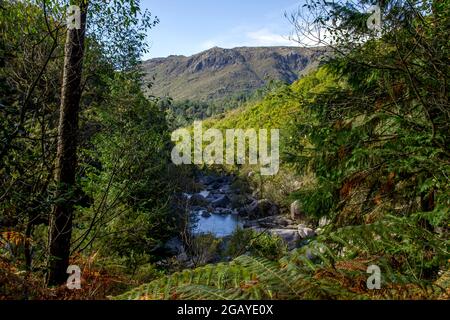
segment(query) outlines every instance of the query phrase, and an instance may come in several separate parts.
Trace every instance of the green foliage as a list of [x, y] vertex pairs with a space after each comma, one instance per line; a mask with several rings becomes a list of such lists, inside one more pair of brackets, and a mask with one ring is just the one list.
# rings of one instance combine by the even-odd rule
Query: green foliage
[[[286, 159], [301, 172], [306, 168], [313, 171], [316, 177], [316, 184], [296, 193], [309, 215], [340, 215], [339, 223], [343, 225], [363, 223], [370, 220], [376, 211], [396, 212], [403, 215], [422, 210], [433, 210], [448, 192], [450, 167], [448, 161], [449, 130], [448, 99], [442, 92], [448, 90], [448, 85], [444, 80], [448, 75], [448, 43], [441, 41], [446, 33], [442, 28], [448, 21], [448, 10], [434, 10], [432, 15], [423, 18], [422, 13], [431, 11], [432, 1], [412, 2], [410, 6], [397, 1], [385, 7], [386, 18], [384, 22], [386, 27], [380, 39], [370, 38], [356, 48], [349, 38], [343, 37], [337, 45], [338, 49], [348, 48], [345, 55], [339, 50], [327, 65], [326, 71], [342, 81], [331, 86], [324, 86], [325, 90], [313, 90], [305, 102], [310, 121], [300, 119], [290, 130], [292, 138], [290, 154]], [[355, 7], [340, 8], [338, 4], [333, 13], [345, 20], [336, 32], [349, 29], [358, 36], [365, 32], [357, 27], [358, 14]], [[296, 147], [295, 141], [306, 141], [310, 144]], [[431, 62], [429, 49], [438, 53]], [[354, 211], [346, 222], [345, 211]], [[437, 65], [442, 66], [439, 73], [435, 72]], [[320, 4], [312, 4], [319, 11]], [[315, 82], [310, 80], [305, 85]], [[358, 206], [356, 202], [364, 203]]]
[[248, 252], [255, 256], [263, 257], [270, 260], [277, 260], [287, 252], [287, 247], [283, 240], [279, 237], [265, 232], [261, 233], [255, 231], [251, 229], [244, 229], [238, 228], [233, 233], [227, 243], [227, 247], [225, 253], [228, 256], [235, 257], [247, 252]]
[[33, 4], [24, 2], [6, 2], [0, 12], [0, 30], [2, 35], [0, 45], [0, 180], [0, 226], [17, 226], [17, 231], [25, 231], [28, 220], [39, 222], [47, 219], [46, 215], [51, 205], [49, 185], [52, 179], [51, 164], [56, 153], [55, 142], [55, 115], [58, 105], [57, 91], [54, 86], [59, 80], [58, 70], [62, 67], [61, 60], [54, 57], [62, 54], [58, 36], [62, 35], [60, 31], [54, 30], [52, 35], [56, 38], [41, 36], [47, 29], [43, 12]]
[[214, 234], [210, 233], [206, 233], [197, 235], [194, 236], [190, 235], [189, 239], [184, 239], [187, 246], [187, 252], [191, 257], [190, 259], [194, 266], [200, 266], [212, 261], [217, 260], [219, 253], [219, 248], [222, 243], [222, 239], [216, 238]]
[[267, 298], [267, 296], [273, 294], [270, 288], [270, 284], [273, 284], [275, 279], [280, 286], [285, 285], [289, 287], [292, 280], [287, 277], [287, 275], [277, 269], [277, 263], [266, 260], [262, 258], [257, 258], [249, 256], [241, 256], [227, 264], [223, 263], [215, 265], [209, 265], [192, 270], [187, 270], [175, 273], [168, 277], [165, 277], [135, 289], [116, 298], [117, 299], [168, 299], [172, 298], [199, 299], [205, 298], [212, 299], [242, 299], [255, 297], [260, 298]]
[[[392, 299], [435, 298], [444, 295], [446, 290], [433, 283], [437, 276], [437, 268], [448, 268], [445, 258], [449, 256], [448, 241], [443, 235], [439, 236], [421, 228], [419, 215], [412, 217], [387, 217], [382, 221], [368, 225], [345, 227], [321, 236], [306, 246], [292, 252], [276, 262], [260, 257], [246, 255], [240, 256], [231, 262], [205, 266], [192, 270], [186, 270], [164, 277], [132, 290], [113, 299], [369, 299]], [[382, 273], [382, 290], [370, 290], [366, 288], [367, 267], [373, 264], [378, 265]], [[431, 271], [434, 275], [424, 281], [424, 274]], [[448, 219], [448, 210], [445, 214]]]
[[159, 103], [160, 107], [166, 114], [167, 122], [171, 124], [171, 129], [174, 129], [190, 125], [195, 120], [202, 120], [212, 116], [222, 114], [227, 111], [237, 108], [252, 100], [256, 99], [257, 93], [253, 94], [247, 94], [244, 93], [240, 94], [231, 94], [225, 98], [219, 100], [205, 101], [183, 100], [174, 101], [170, 98], [162, 98]]
[[148, 45], [145, 40], [146, 40], [148, 30], [156, 26], [160, 22], [156, 16], [154, 19], [148, 9], [141, 10], [141, 0], [121, 0], [109, 1], [106, 3], [102, 0], [91, 0], [88, 21], [88, 36], [100, 45], [103, 56], [111, 63], [113, 63], [116, 70], [128, 71], [135, 70], [136, 66], [140, 63], [141, 56], [148, 51]]
[[53, 203], [72, 200], [77, 208], [73, 222], [73, 252], [110, 254], [134, 270], [139, 263], [148, 263], [154, 248], [171, 235], [177, 220], [168, 213], [170, 197], [177, 185], [169, 179], [175, 175], [169, 164], [170, 141], [164, 115], [158, 108], [158, 100], [145, 98], [142, 92], [142, 76], [137, 67], [146, 48], [144, 41], [148, 29], [157, 23], [147, 11], [140, 11], [140, 1], [90, 1], [79, 119], [77, 187], [63, 197], [55, 198], [53, 178], [60, 96], [60, 80], [64, 54], [65, 29], [59, 23], [65, 19], [67, 1], [13, 1], [3, 2], [0, 11], [1, 44], [0, 81], [0, 231], [13, 230], [32, 240], [13, 257], [20, 268], [25, 267], [33, 271], [40, 270], [45, 265], [47, 242], [47, 227]]
[[[137, 298], [152, 299], [214, 298], [275, 299], [401, 299], [448, 298], [448, 282], [442, 279], [448, 272], [450, 185], [448, 92], [449, 60], [448, 33], [449, 5], [434, 1], [388, 1], [383, 4], [384, 30], [379, 36], [368, 32], [364, 23], [368, 14], [359, 12], [359, 7], [348, 3], [309, 1], [306, 7], [318, 18], [311, 23], [333, 34], [335, 53], [326, 66], [300, 80], [291, 86], [282, 86], [267, 94], [263, 100], [206, 122], [206, 127], [231, 128], [281, 128], [284, 144], [283, 165], [295, 169], [301, 176], [309, 173], [314, 177], [308, 185], [299, 188], [292, 196], [299, 199], [305, 212], [314, 217], [329, 216], [333, 220], [315, 240], [275, 262], [259, 257], [244, 255], [226, 264], [212, 265], [167, 276], [119, 297], [121, 299]], [[382, 270], [382, 290], [367, 290], [367, 267], [374, 264]], [[237, 231], [230, 250], [239, 251], [239, 241], [252, 241], [244, 232]], [[370, 2], [360, 1], [364, 6]]]
[[[53, 177], [63, 49], [64, 30], [58, 27], [66, 1], [42, 1], [43, 6], [21, 1], [3, 2], [0, 11], [1, 40], [0, 45], [0, 217], [2, 271], [0, 278], [24, 284], [10, 264], [33, 271], [40, 277], [44, 271], [48, 216], [55, 201], [75, 201], [73, 252], [89, 256], [107, 256], [107, 264], [146, 284], [117, 297], [123, 299], [389, 299], [448, 298], [448, 283], [450, 183], [449, 54], [448, 30], [450, 6], [444, 1], [388, 1], [383, 3], [383, 32], [377, 35], [366, 29], [367, 13], [359, 11], [359, 6], [338, 2], [309, 1], [305, 8], [318, 15], [313, 23], [332, 34], [334, 53], [325, 65], [290, 85], [274, 82], [251, 97], [249, 93], [264, 82], [261, 77], [253, 84], [237, 69], [222, 69], [192, 86], [182, 86], [182, 77], [171, 83], [179, 88], [179, 96], [189, 100], [174, 102], [168, 98], [147, 98], [142, 91], [145, 82], [137, 65], [146, 48], [144, 41], [146, 31], [158, 21], [139, 9], [139, 1], [93, 1], [87, 40], [80, 119], [78, 187], [63, 197], [55, 199]], [[155, 267], [156, 252], [181, 224], [170, 208], [171, 196], [182, 190], [182, 173], [169, 165], [170, 148], [169, 129], [214, 115], [204, 122], [204, 128], [280, 128], [282, 152], [280, 176], [263, 178], [253, 173], [252, 183], [260, 195], [288, 203], [292, 199], [298, 199], [304, 212], [315, 221], [326, 215], [333, 220], [320, 235], [301, 248], [289, 253], [280, 238], [247, 230], [237, 230], [229, 241], [226, 255], [236, 258], [230, 262], [204, 266], [167, 275]], [[217, 258], [221, 242], [210, 235], [191, 238], [188, 248], [196, 267]], [[366, 288], [367, 266], [377, 264], [382, 272], [382, 290], [371, 291]], [[198, 97], [186, 95], [185, 89], [201, 94], [199, 84], [210, 94], [206, 102]], [[262, 74], [270, 58], [256, 62], [255, 74]], [[224, 77], [229, 81], [214, 93], [209, 88]], [[230, 92], [236, 93], [227, 98], [211, 101]], [[245, 176], [254, 168], [240, 167]], [[215, 116], [237, 106], [236, 110]], [[364, 7], [371, 1], [360, 1]]]
[[84, 150], [83, 158], [87, 160], [83, 166], [83, 177], [81, 181], [84, 193], [89, 197], [91, 204], [88, 208], [80, 210], [80, 222], [76, 226], [75, 231], [78, 237], [74, 247], [83, 249], [87, 246], [106, 247], [114, 254], [125, 256], [133, 254], [150, 254], [163, 241], [169, 237], [174, 230], [177, 219], [169, 214], [169, 205], [170, 197], [177, 187], [175, 182], [171, 184], [169, 180], [171, 168], [169, 168], [170, 147], [167, 128], [163, 115], [157, 107], [157, 101], [150, 101], [145, 98], [140, 90], [140, 83], [134, 79], [134, 75], [117, 74], [108, 85], [109, 92], [104, 93], [107, 103], [99, 105], [91, 115], [93, 120], [103, 128], [91, 137], [91, 143]]

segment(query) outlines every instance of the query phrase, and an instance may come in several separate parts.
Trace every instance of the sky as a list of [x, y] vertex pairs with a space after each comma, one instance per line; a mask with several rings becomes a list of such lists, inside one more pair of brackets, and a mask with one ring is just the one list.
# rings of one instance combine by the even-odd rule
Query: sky
[[142, 7], [148, 9], [153, 15], [159, 17], [160, 23], [148, 32], [149, 52], [143, 57], [146, 59], [171, 55], [184, 55], [188, 56], [216, 46], [223, 48], [231, 48], [239, 46], [295, 46], [296, 42], [288, 40], [292, 27], [289, 22], [284, 16], [284, 12], [290, 13], [298, 9], [300, 1], [292, 0], [141, 0]]

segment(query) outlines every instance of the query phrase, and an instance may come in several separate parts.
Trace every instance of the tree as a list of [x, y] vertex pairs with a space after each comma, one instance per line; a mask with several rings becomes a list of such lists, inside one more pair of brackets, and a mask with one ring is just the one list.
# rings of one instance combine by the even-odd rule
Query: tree
[[[162, 195], [171, 194], [159, 187], [167, 181], [163, 176], [168, 162], [161, 152], [147, 151], [166, 146], [165, 122], [153, 102], [145, 98], [141, 91], [142, 77], [139, 68], [141, 55], [147, 48], [145, 41], [147, 30], [158, 22], [147, 10], [140, 10], [140, 0], [117, 0], [106, 3], [102, 0], [89, 0], [89, 11], [86, 1], [52, 0], [33, 1], [8, 1], [0, 9], [0, 28], [2, 32], [0, 43], [0, 236], [5, 232], [12, 231], [23, 239], [14, 251], [6, 252], [7, 257], [18, 268], [27, 270], [26, 277], [34, 277], [37, 270], [48, 270], [47, 281], [51, 286], [67, 280], [66, 267], [70, 256], [74, 253], [96, 250], [114, 236], [127, 253], [132, 250], [130, 244], [123, 241], [124, 228], [119, 228], [110, 235], [110, 225], [124, 226], [122, 222], [149, 221], [149, 226], [157, 225], [151, 230], [141, 223], [142, 231], [159, 242], [162, 236], [167, 236], [154, 221], [159, 217], [164, 220], [165, 211], [158, 209], [168, 200]], [[83, 15], [83, 30], [67, 31], [63, 20], [68, 4], [86, 5]], [[104, 190], [90, 170], [120, 186], [128, 186], [131, 179], [135, 188], [126, 187], [117, 202], [110, 198], [111, 187]], [[121, 141], [120, 147], [127, 151], [118, 171], [109, 170], [109, 158], [113, 167], [119, 164], [110, 152], [120, 148], [116, 141]], [[142, 161], [136, 162], [136, 152]], [[129, 145], [135, 146], [136, 150], [128, 149]], [[116, 140], [111, 141], [111, 136], [118, 136]], [[1, 245], [0, 256], [5, 253]], [[147, 255], [149, 246], [144, 245]], [[133, 219], [127, 214], [132, 211]], [[141, 240], [140, 234], [134, 238]]]
[[[296, 165], [302, 163], [313, 168], [317, 182], [313, 189], [303, 190], [297, 194], [307, 214], [326, 215], [333, 217], [337, 225], [344, 226], [370, 223], [387, 214], [405, 215], [417, 230], [439, 235], [441, 230], [446, 230], [449, 216], [450, 172], [448, 146], [450, 142], [449, 128], [450, 120], [448, 95], [449, 59], [448, 32], [449, 6], [435, 1], [398, 1], [382, 2], [383, 27], [381, 34], [370, 35], [370, 30], [363, 29], [367, 13], [355, 10], [358, 6], [342, 2], [310, 3], [315, 15], [310, 24], [326, 32], [314, 34], [329, 34], [325, 42], [334, 54], [326, 70], [342, 81], [340, 86], [331, 86], [321, 94], [312, 95], [313, 101], [307, 102], [313, 121], [302, 122], [292, 130], [293, 141], [299, 141], [305, 135], [314, 147], [298, 151], [292, 161]], [[439, 268], [430, 262], [414, 268], [419, 277], [431, 278], [437, 274]], [[299, 24], [297, 19], [295, 25], [299, 35], [311, 33], [307, 23]], [[357, 1], [357, 4], [371, 4], [366, 1]], [[424, 241], [422, 251], [429, 250]], [[413, 256], [421, 256], [417, 250]]]
[[81, 22], [80, 28], [68, 29], [65, 44], [63, 78], [58, 135], [56, 164], [55, 169], [55, 180], [57, 184], [56, 201], [50, 218], [49, 235], [49, 262], [48, 285], [56, 285], [62, 283], [67, 279], [66, 272], [69, 260], [73, 213], [74, 209], [75, 177], [77, 162], [78, 115], [80, 108], [82, 71], [83, 69], [84, 43], [86, 28], [86, 20], [88, 5], [88, 1], [82, 0], [77, 2], [80, 8]]

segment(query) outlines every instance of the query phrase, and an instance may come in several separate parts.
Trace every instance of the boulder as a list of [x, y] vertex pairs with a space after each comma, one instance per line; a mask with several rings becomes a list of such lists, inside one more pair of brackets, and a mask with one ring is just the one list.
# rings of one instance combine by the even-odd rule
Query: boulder
[[243, 225], [243, 228], [259, 228], [259, 225], [257, 221], [256, 220], [253, 220], [249, 221], [245, 221]]
[[211, 176], [205, 176], [199, 179], [200, 182], [206, 185], [208, 185], [214, 182], [215, 179]]
[[302, 211], [301, 204], [299, 200], [297, 200], [292, 203], [291, 202], [290, 211], [290, 215], [292, 220], [300, 220], [305, 218], [304, 212]]
[[188, 255], [187, 254], [184, 250], [183, 248], [183, 251], [176, 256], [176, 260], [179, 262], [183, 263], [188, 261], [189, 259]]
[[219, 192], [222, 193], [231, 193], [231, 189], [230, 185], [226, 184], [224, 185], [223, 185], [219, 188]]
[[318, 225], [321, 229], [322, 228], [329, 224], [330, 222], [330, 221], [327, 217], [323, 216], [325, 217], [321, 217], [319, 220]]
[[181, 239], [177, 237], [174, 237], [170, 239], [164, 244], [164, 248], [168, 254], [177, 255], [184, 252], [184, 248], [183, 243]]
[[237, 208], [237, 211], [240, 216], [244, 216], [247, 215], [247, 211], [245, 207], [239, 207], [241, 208]]
[[238, 210], [234, 208], [235, 209], [230, 210], [232, 211], [231, 214], [235, 215], [239, 215], [239, 211]]
[[211, 191], [204, 190], [198, 193], [198, 194], [205, 198], [207, 198], [209, 196], [210, 192]]
[[[286, 227], [289, 225], [290, 221], [285, 217], [281, 215], [272, 215], [267, 217], [266, 217], [256, 220], [256, 221], [260, 226], [267, 227]], [[295, 225], [292, 229], [293, 229], [297, 228], [296, 227]]]
[[237, 193], [235, 194], [231, 194], [228, 196], [230, 200], [231, 206], [233, 208], [239, 209], [240, 208], [250, 203], [245, 195], [237, 194]]
[[217, 177], [216, 180], [216, 182], [220, 183], [220, 184], [228, 182], [228, 179], [225, 177]]
[[322, 228], [318, 227], [320, 228], [315, 229], [315, 232], [318, 236], [319, 235], [323, 232], [323, 228]]
[[315, 231], [312, 229], [304, 225], [300, 224], [299, 226], [298, 224], [298, 228], [297, 230], [299, 235], [301, 239], [308, 238], [316, 235]]
[[247, 205], [250, 204], [256, 200], [258, 199], [250, 195], [245, 195], [245, 202]]
[[220, 188], [221, 187], [221, 183], [217, 182], [213, 182], [212, 184], [208, 185], [207, 189], [210, 190], [216, 190]]
[[201, 212], [201, 216], [207, 218], [211, 216], [211, 213], [205, 210], [202, 210]]
[[211, 205], [214, 207], [226, 207], [229, 203], [230, 205], [230, 199], [225, 195], [220, 195], [217, 197], [212, 201], [211, 200]]
[[268, 230], [272, 235], [276, 235], [280, 237], [287, 245], [289, 250], [296, 248], [298, 243], [301, 239], [296, 229], [269, 229]]
[[255, 200], [254, 201], [245, 207], [245, 213], [248, 215], [257, 215], [258, 211], [258, 202], [259, 201]]
[[279, 210], [278, 206], [274, 204], [270, 201], [266, 199], [261, 199], [263, 200], [257, 200], [253, 201], [250, 205], [246, 206], [246, 211], [249, 216], [259, 217], [263, 217], [275, 215], [279, 214]]
[[232, 214], [233, 212], [233, 210], [228, 208], [224, 208], [218, 207], [219, 208], [215, 208], [215, 212], [219, 214], [224, 215]]
[[207, 196], [206, 201], [210, 203], [215, 200], [217, 199], [217, 195], [211, 193]]

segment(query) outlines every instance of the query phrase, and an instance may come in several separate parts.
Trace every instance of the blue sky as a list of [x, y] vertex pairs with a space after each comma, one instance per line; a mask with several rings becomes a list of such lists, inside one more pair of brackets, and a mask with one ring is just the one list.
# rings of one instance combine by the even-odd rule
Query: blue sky
[[172, 54], [189, 55], [217, 46], [224, 48], [230, 48], [238, 46], [258, 46], [297, 45], [293, 42], [288, 40], [292, 27], [284, 16], [284, 12], [292, 12], [298, 8], [300, 1], [292, 0], [142, 0], [142, 6], [149, 9], [153, 15], [157, 15], [161, 22], [149, 32], [148, 39], [150, 46], [150, 52], [144, 58], [164, 57]]

